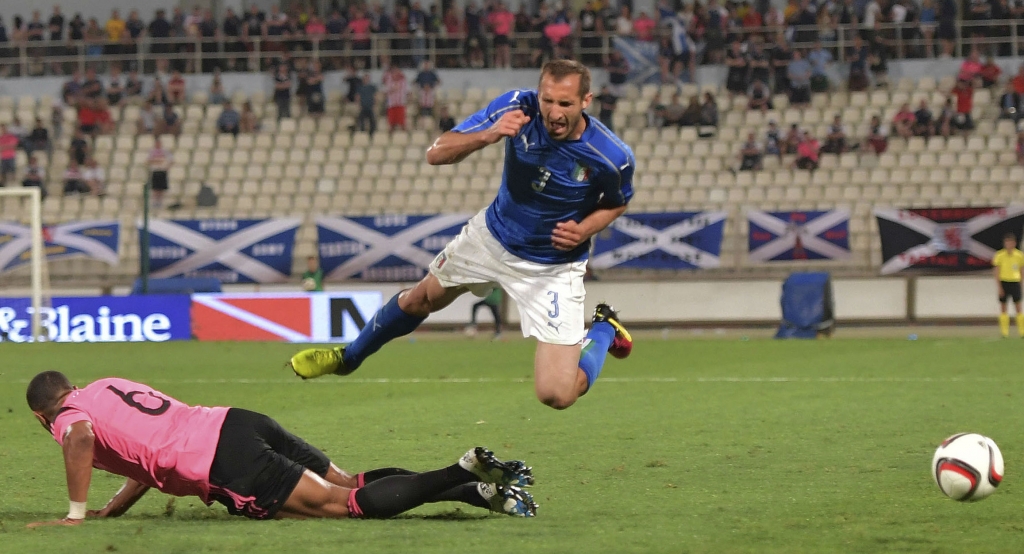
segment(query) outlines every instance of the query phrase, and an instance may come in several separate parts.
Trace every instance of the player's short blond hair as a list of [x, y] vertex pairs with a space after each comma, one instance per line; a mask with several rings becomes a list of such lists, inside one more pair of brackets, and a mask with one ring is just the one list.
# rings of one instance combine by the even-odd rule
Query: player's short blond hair
[[548, 74], [557, 82], [569, 76], [574, 75], [579, 75], [579, 94], [580, 98], [584, 97], [590, 92], [591, 86], [591, 77], [589, 69], [583, 64], [574, 60], [561, 59], [549, 61], [543, 65], [541, 73], [541, 80]]

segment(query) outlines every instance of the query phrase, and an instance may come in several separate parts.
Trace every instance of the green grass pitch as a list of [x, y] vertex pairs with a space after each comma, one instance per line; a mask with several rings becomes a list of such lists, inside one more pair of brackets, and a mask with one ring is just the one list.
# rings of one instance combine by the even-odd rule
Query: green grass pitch
[[[826, 341], [661, 340], [655, 337], [638, 342], [630, 360], [609, 360], [594, 390], [568, 411], [556, 412], [536, 402], [530, 379], [534, 346], [531, 341], [401, 340], [385, 348], [350, 377], [301, 382], [281, 365], [296, 347], [282, 344], [197, 343], [117, 345], [0, 345], [0, 552], [270, 552], [613, 552], [1024, 552], [1021, 412], [1024, 341], [971, 339], [837, 339]], [[239, 406], [264, 412], [326, 452], [342, 467], [353, 471], [393, 465], [426, 470], [454, 462], [469, 447], [486, 444], [503, 457], [525, 459], [535, 467], [538, 517], [532, 520], [509, 518], [451, 504], [429, 505], [391, 521], [252, 521], [231, 517], [218, 505], [208, 508], [192, 497], [175, 500], [153, 491], [121, 519], [88, 522], [77, 528], [24, 529], [28, 522], [64, 516], [67, 500], [60, 450], [32, 418], [24, 402], [25, 384], [38, 370], [62, 369], [78, 384], [113, 375], [144, 381], [190, 404]], [[973, 505], [945, 499], [930, 479], [929, 466], [934, 448], [943, 438], [960, 430], [988, 434], [1000, 444], [1006, 460], [1006, 480], [993, 497]], [[123, 480], [96, 470], [89, 500], [90, 508], [102, 507]]]

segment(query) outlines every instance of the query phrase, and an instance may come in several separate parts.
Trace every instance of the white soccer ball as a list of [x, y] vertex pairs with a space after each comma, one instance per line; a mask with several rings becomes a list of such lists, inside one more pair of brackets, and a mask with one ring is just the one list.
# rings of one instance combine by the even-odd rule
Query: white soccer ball
[[988, 497], [994, 492], [1002, 480], [1004, 469], [1004, 462], [1000, 450], [993, 440], [980, 434], [968, 433], [959, 433], [944, 440], [935, 452], [932, 463], [932, 475], [940, 490], [949, 497], [958, 501], [977, 501]]
[[314, 291], [316, 288], [316, 281], [312, 278], [307, 278], [302, 280], [302, 288], [306, 291]]

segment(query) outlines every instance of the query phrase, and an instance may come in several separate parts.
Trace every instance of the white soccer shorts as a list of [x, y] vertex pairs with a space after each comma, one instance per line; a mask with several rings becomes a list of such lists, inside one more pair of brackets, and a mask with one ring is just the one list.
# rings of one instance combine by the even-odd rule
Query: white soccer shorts
[[564, 345], [576, 345], [585, 338], [584, 306], [585, 290], [583, 281], [587, 260], [557, 264], [542, 264], [522, 259], [508, 252], [486, 227], [485, 212], [481, 211], [466, 224], [460, 233], [431, 263], [429, 270], [445, 288], [464, 286], [476, 296], [484, 297], [496, 286], [502, 287], [519, 308], [523, 337], [532, 336], [545, 343]]

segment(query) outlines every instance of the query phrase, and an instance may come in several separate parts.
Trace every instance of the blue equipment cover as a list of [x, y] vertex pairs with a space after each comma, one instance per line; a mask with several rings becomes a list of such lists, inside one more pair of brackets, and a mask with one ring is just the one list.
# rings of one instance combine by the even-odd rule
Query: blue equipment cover
[[774, 338], [816, 338], [820, 333], [830, 335], [835, 326], [834, 313], [834, 303], [829, 273], [792, 273], [783, 284], [781, 300], [782, 320]]

